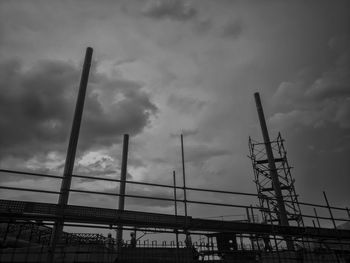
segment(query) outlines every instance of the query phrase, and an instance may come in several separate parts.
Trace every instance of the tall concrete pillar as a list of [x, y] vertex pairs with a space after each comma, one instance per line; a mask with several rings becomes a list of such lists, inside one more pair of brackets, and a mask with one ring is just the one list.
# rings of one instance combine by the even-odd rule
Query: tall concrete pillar
[[[123, 151], [122, 156], [121, 173], [120, 192], [118, 207], [119, 210], [122, 211], [124, 210], [125, 202], [125, 191], [126, 185], [127, 165], [128, 153], [129, 135], [125, 133], [123, 140]], [[118, 250], [120, 250], [122, 243], [123, 230], [123, 226], [119, 224], [117, 232], [117, 244]]]
[[[92, 57], [93, 50], [91, 47], [87, 47], [83, 67], [78, 94], [70, 136], [68, 148], [66, 158], [62, 182], [61, 181], [61, 185], [58, 203], [60, 213], [63, 218], [64, 215], [64, 210], [68, 202], [73, 170], [74, 166], [76, 151], [81, 123], [88, 80]], [[59, 242], [62, 234], [64, 222], [63, 219], [58, 219], [55, 223], [51, 237], [50, 244], [49, 262], [53, 262], [56, 246]]]

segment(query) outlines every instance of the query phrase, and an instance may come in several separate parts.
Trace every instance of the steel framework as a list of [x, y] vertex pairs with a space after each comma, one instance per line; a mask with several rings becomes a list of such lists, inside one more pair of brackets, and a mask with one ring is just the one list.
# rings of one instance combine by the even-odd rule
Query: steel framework
[[[249, 137], [249, 142], [250, 160], [251, 158], [254, 174], [254, 181], [256, 185], [263, 221], [273, 224], [279, 223], [278, 211], [276, 199], [276, 196], [271, 178], [271, 170], [268, 163], [265, 147], [265, 143], [257, 142]], [[302, 227], [304, 224], [297, 196], [294, 185], [295, 181], [292, 177], [291, 172], [292, 167], [289, 165], [283, 139], [280, 133], [279, 133], [276, 139], [270, 142], [274, 157], [274, 161], [276, 165], [276, 172], [277, 172], [283, 199], [285, 205], [288, 222], [292, 225]]]

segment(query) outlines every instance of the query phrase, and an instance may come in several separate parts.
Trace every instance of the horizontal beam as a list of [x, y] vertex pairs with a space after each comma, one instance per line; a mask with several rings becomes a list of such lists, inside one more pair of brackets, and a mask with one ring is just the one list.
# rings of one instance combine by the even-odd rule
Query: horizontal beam
[[[128, 226], [145, 227], [158, 227], [170, 229], [184, 229], [186, 218], [183, 216], [178, 216], [163, 214], [133, 211], [91, 207], [70, 205], [65, 208], [63, 216], [58, 213], [58, 204], [5, 200], [0, 200], [0, 222], [8, 222], [21, 219], [51, 221], [61, 218], [68, 223], [83, 223], [101, 225], [109, 225], [111, 226], [121, 224]], [[305, 227], [283, 226], [232, 221], [201, 219], [187, 217], [188, 229], [189, 231], [230, 232], [263, 235], [274, 235], [317, 238], [350, 240], [350, 230]]]
[[[261, 197], [259, 194], [242, 192], [233, 191], [229, 191], [214, 189], [207, 189], [190, 187], [186, 187], [186, 190], [193, 191], [197, 191], [217, 193], [238, 195], [251, 196]], [[32, 176], [45, 177], [57, 179], [61, 179], [64, 177], [54, 175], [38, 173], [18, 171], [14, 170], [0, 169], [0, 172], [15, 174]], [[310, 206], [315, 207], [326, 208], [330, 208], [335, 210], [344, 211], [348, 212], [347, 208], [343, 208], [339, 207], [329, 206], [304, 202], [298, 201], [299, 205]], [[146, 182], [130, 181], [126, 180], [126, 183], [131, 184], [153, 186], [158, 187], [162, 187], [174, 189], [174, 186], [170, 185], [151, 183]], [[114, 182], [120, 182], [120, 179], [115, 179], [91, 176], [76, 175], [72, 175], [72, 177], [80, 178], [85, 179], [98, 180]], [[60, 193], [58, 192], [52, 191], [33, 189], [14, 187], [4, 186], [0, 186], [0, 189], [14, 190], [27, 191], [34, 191], [38, 190], [38, 192], [44, 192], [54, 194]], [[176, 186], [175, 188], [180, 190], [185, 189], [180, 186]], [[285, 203], [294, 203], [288, 200], [284, 200]], [[272, 200], [274, 198], [269, 198]]]
[[[186, 187], [186, 190], [198, 191], [205, 192], [209, 192], [225, 194], [241, 195], [248, 196], [258, 196], [258, 194], [254, 193], [239, 192], [235, 191], [230, 191], [214, 189], [209, 189], [190, 187]], [[40, 173], [28, 172], [18, 171], [16, 170], [0, 169], [0, 172], [8, 173], [12, 174], [25, 175], [41, 177], [53, 178], [58, 179], [63, 179], [63, 177], [54, 175]], [[109, 178], [92, 176], [80, 175], [73, 174], [72, 177], [84, 179], [96, 180], [100, 181], [119, 182], [122, 180]], [[128, 184], [144, 185], [148, 186], [161, 187], [167, 188], [174, 189], [174, 186], [170, 185], [145, 182], [143, 182], [126, 180], [125, 182]], [[176, 187], [176, 189], [183, 190], [184, 188], [185, 187], [179, 186]]]

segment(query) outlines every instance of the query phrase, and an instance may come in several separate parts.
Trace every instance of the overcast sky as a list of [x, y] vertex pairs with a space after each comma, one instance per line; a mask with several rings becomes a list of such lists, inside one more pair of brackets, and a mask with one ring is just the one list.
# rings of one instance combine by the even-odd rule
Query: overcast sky
[[[296, 181], [295, 187], [301, 201], [324, 203], [321, 191], [326, 190], [331, 204], [339, 206], [350, 206], [350, 69], [350, 1], [223, 1], [183, 1], [179, 0], [149, 1], [10, 1], [0, 0], [0, 168], [37, 171], [61, 175], [65, 157], [85, 50], [88, 45], [94, 48], [93, 60], [78, 147], [75, 173], [119, 179], [122, 139], [124, 133], [130, 133], [128, 179], [172, 184], [172, 170], [177, 171], [178, 183], [181, 183], [181, 167], [180, 134], [184, 133], [187, 180], [187, 186], [251, 192], [256, 193], [251, 163], [248, 157], [248, 136], [261, 140], [261, 136], [253, 94], [260, 91], [271, 138], [275, 138], [279, 130], [285, 139], [289, 162], [294, 168], [292, 173]], [[1, 184], [6, 185], [59, 190], [59, 181], [1, 174]], [[107, 207], [117, 207], [117, 201], [106, 197], [72, 194], [69, 203]], [[173, 212], [173, 204], [127, 199], [125, 208], [152, 211]], [[117, 184], [83, 180], [73, 180], [73, 188], [118, 192]], [[57, 202], [57, 197], [1, 190], [1, 198]], [[257, 200], [210, 195], [201, 196], [193, 193], [190, 198], [232, 203], [257, 204]], [[127, 186], [127, 193], [163, 196], [171, 196], [171, 191]], [[232, 211], [222, 209], [190, 207], [189, 214], [195, 216], [231, 214]]]

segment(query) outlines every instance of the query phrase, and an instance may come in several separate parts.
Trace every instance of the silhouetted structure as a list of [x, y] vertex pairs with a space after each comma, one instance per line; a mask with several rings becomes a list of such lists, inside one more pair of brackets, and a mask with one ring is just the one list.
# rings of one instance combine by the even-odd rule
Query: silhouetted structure
[[[124, 136], [122, 168], [120, 180], [72, 174], [88, 76], [92, 53], [92, 48], [87, 48], [79, 93], [66, 160], [64, 176], [0, 169], [2, 173], [48, 178], [61, 181], [61, 192], [1, 185], [0, 189], [35, 192], [59, 195], [59, 200], [57, 204], [0, 199], [0, 262], [48, 262], [48, 258], [53, 262], [132, 262], [136, 263], [161, 262], [199, 262], [200, 260], [230, 262], [350, 262], [350, 230], [346, 229], [350, 221], [350, 209], [331, 206], [325, 194], [326, 205], [311, 204], [298, 201], [281, 135], [274, 141], [270, 141], [259, 96], [255, 95], [259, 117], [263, 133], [264, 143], [259, 143], [249, 139], [250, 152], [258, 193], [250, 193], [189, 187], [185, 184], [185, 166], [183, 140], [181, 135], [181, 148], [184, 186], [176, 186], [175, 173], [173, 173], [174, 185], [133, 181], [126, 180], [128, 148], [128, 135]], [[194, 218], [188, 215], [187, 204], [228, 207], [247, 213], [247, 220], [240, 221]], [[175, 215], [124, 210], [124, 201], [125, 197], [170, 202], [175, 204]], [[119, 197], [119, 209], [111, 209], [72, 205], [68, 204], [69, 192]], [[132, 235], [129, 245], [122, 241], [122, 230], [158, 233], [180, 234], [185, 236], [186, 244], [178, 241], [159, 245], [155, 242], [142, 242]], [[206, 193], [218, 193], [233, 196], [256, 197], [260, 201], [257, 207], [250, 205], [192, 200], [186, 195], [187, 191]], [[72, 178], [106, 181], [112, 183], [120, 183], [120, 193], [113, 193], [76, 189], [71, 187]], [[174, 190], [174, 197], [145, 196], [134, 194], [127, 194], [125, 190], [126, 184], [133, 184]], [[113, 229], [118, 231], [116, 242], [110, 234], [106, 237], [101, 235], [68, 233], [63, 231], [63, 226], [85, 227]], [[185, 216], [177, 215], [177, 203], [184, 204]], [[315, 210], [315, 216], [302, 213], [301, 206]], [[316, 208], [328, 210], [330, 217], [317, 215]], [[305, 219], [317, 219], [318, 227], [307, 225]], [[185, 192], [182, 201], [176, 197], [176, 189]], [[332, 221], [334, 229], [327, 224], [322, 226], [320, 220]], [[261, 211], [262, 219], [255, 218], [255, 211]], [[200, 236], [199, 242], [192, 242], [191, 237]], [[339, 217], [340, 212], [349, 218]], [[342, 227], [337, 227], [337, 221], [342, 223]], [[337, 211], [338, 217], [334, 216], [333, 211]]]

